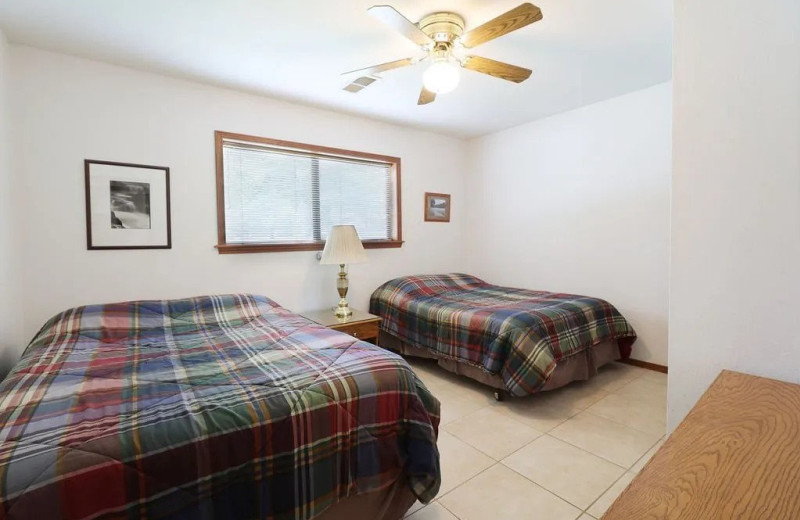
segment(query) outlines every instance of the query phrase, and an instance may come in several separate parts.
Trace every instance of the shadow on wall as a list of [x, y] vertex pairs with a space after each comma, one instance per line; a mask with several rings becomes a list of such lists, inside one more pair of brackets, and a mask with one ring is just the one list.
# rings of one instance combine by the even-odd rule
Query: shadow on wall
[[17, 362], [19, 358], [17, 351], [13, 349], [9, 348], [0, 348], [0, 381], [2, 381], [10, 371]]

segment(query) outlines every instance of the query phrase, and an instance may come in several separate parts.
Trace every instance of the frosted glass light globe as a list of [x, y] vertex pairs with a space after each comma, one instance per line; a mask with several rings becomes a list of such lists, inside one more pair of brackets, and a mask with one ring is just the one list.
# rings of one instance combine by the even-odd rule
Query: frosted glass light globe
[[456, 88], [460, 79], [460, 74], [459, 67], [451, 62], [442, 60], [435, 62], [423, 73], [423, 83], [426, 89], [432, 92], [439, 94], [450, 92]]

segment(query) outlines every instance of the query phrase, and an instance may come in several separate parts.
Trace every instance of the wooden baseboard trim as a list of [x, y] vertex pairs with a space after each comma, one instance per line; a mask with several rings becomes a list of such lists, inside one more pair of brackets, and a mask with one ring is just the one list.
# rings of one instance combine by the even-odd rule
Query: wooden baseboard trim
[[634, 359], [620, 359], [619, 362], [630, 365], [662, 373], [668, 373], [668, 367], [666, 366], [638, 360]]

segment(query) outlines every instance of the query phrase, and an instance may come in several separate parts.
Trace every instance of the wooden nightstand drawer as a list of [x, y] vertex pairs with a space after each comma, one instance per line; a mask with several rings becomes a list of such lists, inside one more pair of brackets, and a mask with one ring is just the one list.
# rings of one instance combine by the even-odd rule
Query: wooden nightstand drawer
[[337, 331], [350, 335], [358, 339], [371, 342], [377, 345], [377, 341], [379, 334], [379, 326], [381, 318], [363, 311], [353, 310], [353, 315], [347, 319], [343, 320], [336, 318], [332, 310], [326, 310], [303, 313], [303, 316], [315, 322]]
[[378, 336], [378, 321], [371, 322], [367, 322], [344, 324], [332, 326], [330, 328], [337, 330], [350, 335], [356, 338], [364, 340], [376, 340]]

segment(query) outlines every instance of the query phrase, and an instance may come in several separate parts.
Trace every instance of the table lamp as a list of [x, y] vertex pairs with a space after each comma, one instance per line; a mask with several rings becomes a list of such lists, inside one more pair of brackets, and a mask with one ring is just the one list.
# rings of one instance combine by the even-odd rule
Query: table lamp
[[349, 285], [345, 264], [362, 263], [368, 260], [362, 243], [354, 226], [350, 225], [338, 225], [332, 227], [320, 259], [320, 264], [339, 264], [340, 268], [336, 286], [340, 299], [338, 305], [334, 310], [335, 316], [339, 319], [346, 319], [352, 315], [352, 311], [349, 307], [346, 297]]

